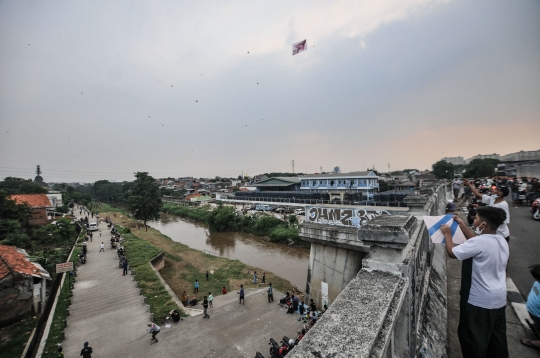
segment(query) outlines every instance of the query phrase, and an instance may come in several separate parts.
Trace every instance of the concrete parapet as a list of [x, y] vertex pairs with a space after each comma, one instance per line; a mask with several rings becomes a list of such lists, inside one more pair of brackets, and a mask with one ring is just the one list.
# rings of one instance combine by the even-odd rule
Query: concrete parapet
[[317, 224], [307, 223], [303, 223], [299, 225], [299, 235], [302, 239], [310, 242], [360, 251], [369, 252], [370, 247], [363, 244], [358, 235], [358, 228]]
[[[292, 358], [319, 357], [368, 357], [375, 351], [379, 352], [382, 348], [374, 343], [379, 342], [387, 342], [382, 347], [384, 352], [391, 342], [392, 331], [389, 327], [387, 317], [392, 316], [398, 311], [403, 298], [402, 293], [407, 283], [399, 276], [385, 272], [361, 270], [345, 289], [341, 292], [332, 305], [313, 328], [306, 335], [288, 356]], [[378, 339], [380, 332], [385, 336]]]
[[391, 216], [381, 216], [375, 218], [359, 229], [359, 238], [367, 244], [374, 244], [372, 245], [392, 243], [393, 244], [407, 245], [416, 227], [417, 220], [414, 216], [396, 215]]

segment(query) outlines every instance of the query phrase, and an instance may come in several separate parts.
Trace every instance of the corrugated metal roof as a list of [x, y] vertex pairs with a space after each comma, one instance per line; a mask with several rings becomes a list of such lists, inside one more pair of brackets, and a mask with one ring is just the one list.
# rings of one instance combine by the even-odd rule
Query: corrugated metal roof
[[50, 275], [40, 264], [31, 262], [28, 259], [28, 255], [25, 250], [12, 246], [0, 245], [0, 279], [2, 279], [11, 273], [17, 273], [25, 275], [29, 275], [42, 278], [50, 279]]

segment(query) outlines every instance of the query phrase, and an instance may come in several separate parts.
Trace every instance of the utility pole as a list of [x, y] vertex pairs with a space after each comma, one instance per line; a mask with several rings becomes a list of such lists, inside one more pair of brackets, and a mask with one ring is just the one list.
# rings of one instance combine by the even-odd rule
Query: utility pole
[[293, 159], [292, 162], [292, 173], [295, 173], [295, 167], [294, 169], [295, 164]]
[[320, 168], [320, 172], [322, 175], [322, 165]]

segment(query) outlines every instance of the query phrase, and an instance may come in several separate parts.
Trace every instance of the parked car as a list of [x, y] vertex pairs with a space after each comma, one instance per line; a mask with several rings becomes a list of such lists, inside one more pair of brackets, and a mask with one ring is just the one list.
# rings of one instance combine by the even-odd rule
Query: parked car
[[266, 204], [259, 204], [255, 206], [255, 210], [260, 211], [268, 211], [272, 210], [271, 206]]
[[296, 209], [295, 212], [296, 215], [305, 215], [305, 209]]
[[283, 213], [285, 212], [285, 208], [281, 207], [278, 207], [273, 210], [278, 213]]
[[98, 225], [95, 223], [90, 223], [88, 229], [90, 231], [98, 231]]

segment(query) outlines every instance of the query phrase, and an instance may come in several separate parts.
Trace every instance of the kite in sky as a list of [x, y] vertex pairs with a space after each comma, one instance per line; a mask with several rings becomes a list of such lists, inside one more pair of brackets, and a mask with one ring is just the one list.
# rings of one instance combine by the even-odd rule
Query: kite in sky
[[303, 41], [295, 43], [292, 45], [293, 49], [292, 55], [295, 55], [299, 53], [307, 50], [307, 40], [303, 40]]

